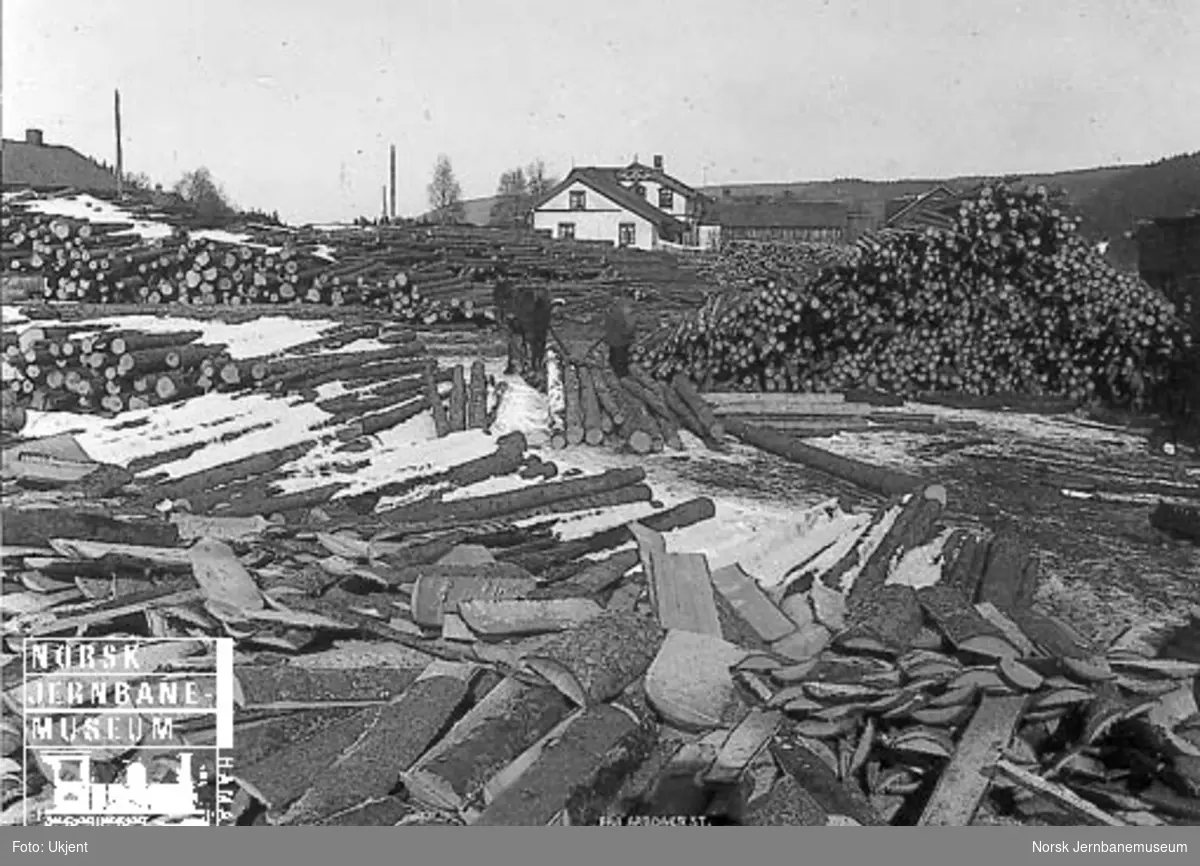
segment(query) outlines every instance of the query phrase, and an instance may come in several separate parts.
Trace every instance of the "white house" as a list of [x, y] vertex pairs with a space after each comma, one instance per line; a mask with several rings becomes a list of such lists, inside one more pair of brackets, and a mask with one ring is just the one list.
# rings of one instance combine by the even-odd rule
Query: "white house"
[[700, 193], [665, 173], [661, 156], [655, 156], [653, 168], [634, 162], [624, 168], [602, 167], [574, 168], [564, 180], [534, 203], [532, 209], [532, 224], [535, 229], [551, 232], [555, 238], [600, 241], [642, 249], [656, 249], [661, 241], [694, 245], [702, 198]]

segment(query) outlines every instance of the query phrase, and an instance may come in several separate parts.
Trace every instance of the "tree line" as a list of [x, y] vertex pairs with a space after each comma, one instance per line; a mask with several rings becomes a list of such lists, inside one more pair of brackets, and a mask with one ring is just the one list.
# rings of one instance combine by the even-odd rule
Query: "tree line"
[[[502, 172], [499, 178], [496, 193], [489, 215], [488, 225], [498, 227], [521, 227], [528, 224], [528, 214], [534, 202], [558, 183], [558, 179], [548, 173], [543, 160], [537, 159], [524, 166], [519, 166]], [[461, 188], [448, 155], [440, 154], [436, 161], [432, 179], [427, 188], [431, 220], [440, 223], [454, 223], [463, 221], [465, 215]]]

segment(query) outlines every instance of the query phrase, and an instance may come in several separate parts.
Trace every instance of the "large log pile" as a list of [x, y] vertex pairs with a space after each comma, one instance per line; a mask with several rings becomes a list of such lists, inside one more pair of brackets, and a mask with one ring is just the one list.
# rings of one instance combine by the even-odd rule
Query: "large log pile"
[[424, 324], [492, 321], [490, 287], [499, 268], [512, 278], [530, 281], [577, 283], [615, 277], [602, 248], [593, 244], [550, 241], [524, 232], [451, 227], [387, 226], [330, 232], [308, 228], [257, 230], [245, 236], [187, 232], [177, 225], [170, 237], [147, 241], [127, 222], [103, 222], [41, 213], [33, 207], [37, 199], [6, 198], [0, 220], [6, 274], [44, 276], [44, 300], [95, 303], [274, 304], [314, 304], [384, 309], [393, 319]]
[[864, 238], [845, 262], [816, 266], [810, 248], [798, 248], [796, 266], [790, 266], [784, 248], [732, 248], [725, 256], [733, 283], [744, 283], [757, 266], [752, 287], [731, 289], [642, 349], [642, 362], [660, 378], [682, 373], [699, 382], [749, 390], [814, 391], [875, 388], [898, 394], [940, 390], [982, 395], [1008, 392], [1062, 396], [1078, 403], [1098, 400], [1125, 404], [1153, 399], [1157, 386], [1168, 380], [1192, 339], [1168, 299], [1135, 277], [1116, 271], [1078, 236], [1073, 219], [1056, 209], [1041, 189], [1017, 190], [1000, 184], [985, 187], [962, 204], [955, 229], [889, 230]]

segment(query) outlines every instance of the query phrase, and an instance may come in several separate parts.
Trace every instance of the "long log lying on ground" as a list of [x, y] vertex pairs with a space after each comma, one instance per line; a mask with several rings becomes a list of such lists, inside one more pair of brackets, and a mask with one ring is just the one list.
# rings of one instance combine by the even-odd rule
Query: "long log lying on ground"
[[[564, 542], [549, 550], [529, 551], [512, 550], [502, 552], [498, 558], [520, 564], [532, 573], [539, 574], [551, 567], [585, 556], [621, 546], [635, 540], [627, 522], [582, 538]], [[699, 497], [687, 501], [671, 508], [639, 519], [639, 524], [657, 532], [665, 532], [693, 525], [715, 516], [715, 506], [712, 500], [706, 497]]]
[[346, 441], [365, 436], [372, 436], [392, 428], [422, 413], [429, 406], [423, 394], [388, 410], [364, 416], [347, 424], [337, 431], [338, 439]]
[[147, 496], [155, 501], [185, 497], [190, 494], [203, 492], [250, 477], [270, 473], [308, 453], [317, 443], [313, 440], [271, 451], [253, 455], [203, 470], [199, 470], [156, 485], [147, 492]]
[[645, 471], [640, 468], [610, 470], [600, 474], [583, 478], [541, 484], [505, 492], [456, 501], [432, 503], [417, 503], [385, 512], [381, 516], [389, 523], [406, 523], [437, 522], [457, 520], [476, 521], [498, 518], [514, 512], [589, 495], [602, 493], [638, 484], [645, 480]]
[[909, 474], [865, 463], [838, 455], [803, 443], [787, 435], [757, 427], [736, 419], [727, 419], [726, 426], [727, 431], [745, 442], [794, 462], [803, 464], [833, 477], [850, 482], [868, 491], [887, 496], [908, 493], [920, 486], [921, 480]]
[[676, 375], [672, 381], [672, 388], [692, 411], [714, 440], [719, 440], [724, 436], [725, 427], [716, 417], [711, 406], [699, 393], [691, 381], [682, 375]]

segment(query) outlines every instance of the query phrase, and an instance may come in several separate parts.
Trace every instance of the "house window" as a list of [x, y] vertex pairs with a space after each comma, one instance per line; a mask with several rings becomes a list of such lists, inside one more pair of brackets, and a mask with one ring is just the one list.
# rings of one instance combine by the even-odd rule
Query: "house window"
[[622, 247], [633, 246], [636, 242], [636, 223], [620, 223], [618, 227], [618, 245]]
[[586, 192], [581, 190], [570, 191], [569, 198], [569, 206], [571, 210], [586, 210]]
[[664, 187], [659, 189], [658, 196], [658, 204], [659, 208], [666, 210], [673, 208], [673, 190]]
[[636, 183], [634, 187], [634, 193], [641, 197], [645, 199], [647, 191], [644, 185], [640, 183]]
[[557, 227], [558, 237], [561, 240], [573, 240], [575, 237], [575, 223], [559, 223]]

